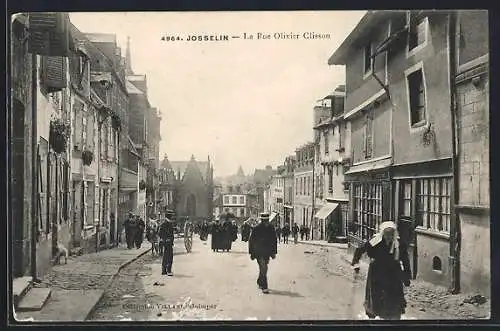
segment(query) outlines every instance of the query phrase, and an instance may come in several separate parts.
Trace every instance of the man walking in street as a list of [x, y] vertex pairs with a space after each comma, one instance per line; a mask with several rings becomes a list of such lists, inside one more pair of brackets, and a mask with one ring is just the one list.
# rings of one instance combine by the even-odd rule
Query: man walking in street
[[283, 242], [286, 244], [288, 244], [288, 240], [290, 233], [290, 229], [288, 224], [289, 223], [285, 224], [282, 230], [283, 238]]
[[277, 252], [277, 241], [276, 232], [273, 225], [269, 221], [269, 213], [263, 213], [260, 215], [261, 221], [253, 230], [250, 236], [249, 245], [249, 253], [252, 261], [256, 259], [259, 267], [259, 275], [257, 281], [259, 287], [265, 294], [269, 293], [267, 275], [269, 259], [275, 259]]
[[309, 240], [310, 236], [310, 229], [308, 225], [306, 225], [305, 228], [305, 234], [306, 240]]
[[170, 210], [167, 210], [166, 217], [163, 221], [160, 226], [159, 235], [162, 241], [163, 245], [162, 273], [164, 275], [173, 276], [172, 270], [173, 258], [174, 232], [174, 223], [170, 218], [174, 218], [174, 212]]
[[297, 244], [298, 242], [298, 238], [299, 228], [297, 224], [298, 223], [294, 223], [293, 227], [292, 228], [292, 233], [294, 240], [294, 244]]
[[132, 212], [129, 212], [129, 214], [127, 220], [126, 220], [124, 225], [125, 229], [125, 235], [128, 249], [132, 249], [134, 245], [137, 228], [136, 219]]
[[276, 227], [276, 232], [277, 238], [279, 243], [281, 243], [281, 228], [279, 224]]

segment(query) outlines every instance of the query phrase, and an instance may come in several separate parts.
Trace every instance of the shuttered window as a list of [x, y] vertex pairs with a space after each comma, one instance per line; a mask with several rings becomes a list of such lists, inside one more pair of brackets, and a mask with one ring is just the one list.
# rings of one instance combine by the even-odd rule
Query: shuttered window
[[58, 12], [46, 12], [42, 13], [38, 12], [33, 12], [28, 14], [28, 24], [30, 28], [28, 48], [30, 53], [42, 55], [61, 56], [67, 56], [70, 48], [72, 48], [69, 25], [69, 17], [68, 13]]
[[63, 196], [62, 205], [63, 217], [65, 221], [69, 221], [70, 208], [69, 204], [70, 196], [70, 188], [69, 173], [70, 167], [69, 162], [65, 161], [64, 160], [63, 167], [63, 188], [64, 192]]
[[103, 124], [101, 127], [100, 138], [101, 142], [100, 144], [101, 148], [100, 152], [101, 156], [101, 159], [104, 159], [107, 154], [106, 148], [107, 144], [106, 145], [107, 135], [107, 126]]
[[48, 92], [54, 92], [59, 91], [67, 87], [66, 70], [65, 58], [61, 56], [41, 56], [41, 72], [40, 83], [46, 88]]
[[47, 163], [48, 143], [45, 139], [41, 138], [40, 140], [38, 154], [38, 190], [39, 194], [38, 203], [38, 211], [39, 229], [40, 233], [48, 233], [47, 224], [47, 184]]
[[365, 121], [364, 132], [364, 149], [365, 159], [368, 159], [372, 157], [373, 141], [373, 119], [371, 114], [367, 114]]
[[95, 125], [94, 120], [94, 113], [90, 110], [87, 115], [86, 132], [86, 147], [89, 151], [94, 152], [94, 148], [95, 134], [94, 129]]
[[113, 158], [113, 154], [114, 150], [113, 143], [113, 129], [111, 125], [112, 124], [108, 124], [107, 139], [107, 156], [108, 160], [114, 159]]
[[83, 121], [82, 114], [84, 105], [81, 101], [75, 100], [75, 102], [73, 106], [73, 117], [74, 121], [73, 132], [73, 140], [74, 150], [79, 150], [81, 151], [83, 149], [82, 142], [83, 137], [82, 132]]

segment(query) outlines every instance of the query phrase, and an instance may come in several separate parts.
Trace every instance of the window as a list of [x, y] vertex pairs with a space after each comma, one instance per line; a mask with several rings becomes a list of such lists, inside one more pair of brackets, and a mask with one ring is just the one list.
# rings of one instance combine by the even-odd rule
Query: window
[[412, 185], [411, 181], [403, 181], [402, 180], [400, 190], [401, 188], [401, 205], [402, 207], [400, 211], [400, 216], [407, 216], [411, 217], [412, 216], [411, 212], [412, 204]]
[[297, 177], [295, 180], [295, 194], [298, 195], [299, 193], [299, 180]]
[[410, 109], [410, 116], [411, 126], [422, 123], [425, 119], [425, 90], [423, 77], [423, 73], [421, 69], [420, 69], [410, 74], [407, 78], [408, 82]]
[[365, 75], [369, 74], [371, 71], [372, 60], [373, 60], [371, 56], [372, 56], [372, 44], [370, 40], [364, 47], [364, 71], [363, 71]]
[[410, 51], [426, 43], [426, 38], [428, 22], [428, 17], [410, 17], [410, 27], [408, 37], [408, 50]]
[[244, 204], [245, 203], [244, 199], [245, 200], [244, 196], [241, 196], [240, 199], [240, 204]]
[[311, 177], [309, 177], [311, 176], [307, 177], [307, 195], [310, 196], [311, 194]]
[[229, 193], [233, 193], [233, 187], [231, 186], [229, 186]]
[[246, 216], [245, 213], [245, 208], [240, 208], [240, 216], [244, 216], [242, 217]]
[[226, 205], [230, 203], [229, 200], [229, 196], [224, 196], [224, 204], [226, 204]]
[[325, 131], [327, 132], [324, 132], [324, 152], [327, 156], [329, 153], [329, 131]]
[[344, 133], [346, 129], [346, 125], [345, 123], [341, 123], [338, 127], [339, 136], [338, 139], [338, 151], [341, 151], [344, 147]]
[[372, 114], [367, 114], [366, 119], [365, 117], [364, 136], [364, 149], [365, 159], [368, 159], [372, 157], [373, 141], [372, 137], [373, 133], [373, 119]]
[[382, 185], [379, 183], [358, 183], [354, 184], [354, 218], [351, 226], [349, 230], [350, 233], [362, 240], [369, 240], [376, 232], [380, 223], [382, 222]]
[[333, 192], [333, 168], [332, 166], [328, 166], [328, 192], [331, 193]]
[[234, 196], [232, 198], [232, 204], [237, 204], [237, 198], [238, 197]]
[[431, 230], [449, 233], [451, 213], [450, 209], [451, 195], [451, 178], [432, 178], [428, 179], [420, 179], [417, 183], [417, 214], [416, 216], [418, 225]]

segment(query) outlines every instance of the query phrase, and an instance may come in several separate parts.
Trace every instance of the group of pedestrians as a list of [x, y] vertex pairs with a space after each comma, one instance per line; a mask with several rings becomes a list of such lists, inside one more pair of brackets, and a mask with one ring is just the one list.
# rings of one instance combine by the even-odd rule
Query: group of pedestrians
[[291, 228], [289, 224], [285, 224], [282, 228], [278, 225], [276, 226], [275, 231], [279, 244], [283, 240], [283, 244], [288, 244], [290, 235], [292, 235], [295, 244], [297, 244], [298, 242], [299, 231], [301, 234], [301, 240], [303, 240], [302, 231], [302, 226], [300, 229], [296, 222], [291, 226]]
[[143, 242], [145, 226], [145, 222], [139, 215], [135, 215], [131, 212], [129, 212], [128, 217], [124, 223], [125, 237], [128, 249], [136, 248], [140, 248]]
[[224, 220], [221, 224], [220, 220], [216, 220], [212, 225], [210, 230], [211, 236], [211, 247], [214, 252], [218, 252], [220, 250], [229, 252], [231, 250], [233, 242], [237, 240], [238, 228], [235, 221], [231, 221], [229, 216], [220, 218]]

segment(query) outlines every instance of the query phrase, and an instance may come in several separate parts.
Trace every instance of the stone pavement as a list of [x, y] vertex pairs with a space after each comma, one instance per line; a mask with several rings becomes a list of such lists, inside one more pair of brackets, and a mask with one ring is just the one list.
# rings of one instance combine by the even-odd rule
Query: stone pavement
[[[311, 245], [280, 244], [278, 248], [278, 254], [275, 260], [271, 260], [269, 267], [269, 280], [270, 294], [264, 294], [257, 288], [256, 281], [258, 270], [257, 263], [249, 258], [247, 245], [239, 240], [235, 243], [231, 252], [211, 252], [210, 239], [207, 243], [195, 239], [192, 253], [186, 254], [182, 247], [175, 246], [173, 277], [161, 275], [160, 259], [148, 255], [125, 269], [124, 273], [130, 276], [123, 283], [112, 285], [115, 289], [108, 302], [100, 304], [92, 321], [141, 321], [206, 320], [348, 320], [366, 319], [363, 306], [365, 281], [362, 276], [355, 277], [350, 266], [340, 256], [344, 249]], [[410, 305], [414, 303], [412, 299], [403, 319], [438, 319], [447, 318], [439, 311], [422, 311]], [[134, 291], [122, 289], [130, 286]]]
[[[418, 279], [412, 281], [411, 286], [405, 289], [405, 294], [408, 304], [408, 310], [414, 318], [419, 319], [482, 319], [489, 318], [491, 309], [491, 303], [490, 298], [486, 297], [487, 302], [483, 305], [466, 303], [468, 299], [477, 293], [469, 293], [451, 294], [447, 288], [439, 286]], [[335, 260], [338, 256], [345, 264], [346, 268], [353, 269], [350, 265], [352, 260], [352, 253], [345, 249], [331, 249], [331, 244], [324, 242], [311, 243], [309, 240], [302, 243], [312, 245], [321, 246], [329, 251], [328, 258]], [[361, 281], [366, 281], [366, 277], [368, 269], [368, 261], [362, 258], [359, 263], [360, 269], [360, 273], [355, 277]], [[434, 318], [430, 318], [433, 314]]]
[[150, 244], [146, 242], [139, 250], [135, 248], [130, 250], [123, 246], [94, 253], [68, 258], [68, 263], [54, 266], [50, 272], [37, 287], [48, 287], [53, 290], [50, 298], [41, 311], [33, 312], [20, 312], [14, 313], [17, 321], [83, 321], [87, 319], [107, 288], [121, 269], [150, 251]]

